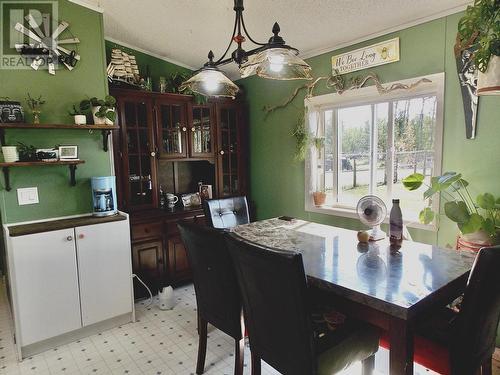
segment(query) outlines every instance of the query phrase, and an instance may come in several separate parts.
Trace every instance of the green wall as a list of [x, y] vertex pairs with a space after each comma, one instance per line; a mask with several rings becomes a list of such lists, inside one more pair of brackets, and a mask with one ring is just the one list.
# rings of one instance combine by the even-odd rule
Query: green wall
[[[441, 72], [446, 72], [444, 125], [443, 170], [459, 170], [471, 184], [473, 196], [485, 190], [500, 196], [500, 152], [497, 147], [500, 134], [500, 97], [481, 97], [479, 106], [478, 131], [476, 140], [466, 140], [462, 104], [453, 51], [458, 21], [461, 13], [446, 17], [309, 59], [315, 77], [328, 75], [331, 71], [331, 56], [394, 37], [400, 36], [400, 61], [371, 69], [384, 82], [388, 82]], [[279, 82], [253, 77], [237, 81], [246, 88], [249, 106], [251, 198], [257, 205], [257, 217], [261, 219], [282, 215], [288, 215], [313, 221], [355, 229], [361, 228], [360, 221], [304, 211], [304, 162], [294, 162], [295, 141], [291, 134], [299, 113], [303, 108], [304, 94], [299, 95], [289, 106], [271, 114], [266, 118], [262, 109], [266, 105], [279, 104], [292, 93], [293, 89], [303, 82]], [[438, 232], [423, 230], [410, 230], [415, 240], [443, 245], [454, 244], [457, 231], [456, 226], [444, 217]], [[315, 95], [329, 93], [324, 84], [318, 84]], [[364, 70], [346, 76], [358, 75], [368, 72]]]
[[159, 91], [159, 80], [160, 76], [168, 77], [174, 73], [178, 72], [191, 73], [192, 71], [188, 69], [169, 62], [164, 60], [122, 45], [106, 40], [105, 42], [107, 61], [109, 63], [112, 48], [118, 48], [127, 53], [135, 56], [142, 77], [146, 76], [146, 67], [149, 66], [151, 76], [153, 84], [153, 91]]
[[[9, 130], [5, 133], [7, 145], [14, 145], [19, 141], [39, 147], [51, 147], [57, 144], [75, 144], [79, 146], [79, 157], [87, 162], [77, 167], [77, 186], [69, 187], [69, 169], [64, 166], [56, 166], [20, 168], [11, 168], [11, 191], [7, 192], [4, 188], [3, 176], [0, 174], [0, 207], [3, 223], [10, 223], [91, 212], [90, 176], [110, 175], [111, 171], [109, 154], [102, 151], [102, 143], [100, 133], [90, 134], [86, 131], [66, 130], [33, 130], [27, 131]], [[42, 123], [52, 123], [69, 124], [73, 121], [68, 112], [72, 105], [87, 96], [103, 97], [107, 91], [105, 72], [105, 59], [102, 14], [71, 3], [66, 0], [59, 0], [59, 19], [69, 22], [71, 32], [82, 41], [78, 48], [82, 60], [71, 73], [64, 68], [58, 69], [55, 76], [49, 75], [47, 71], [19, 70], [0, 70], [0, 96], [6, 96], [21, 101], [26, 109], [25, 97], [28, 92], [35, 96], [42, 94], [46, 100], [41, 117]], [[16, 188], [38, 186], [40, 204], [18, 206]], [[27, 115], [28, 121], [31, 122], [31, 116]]]

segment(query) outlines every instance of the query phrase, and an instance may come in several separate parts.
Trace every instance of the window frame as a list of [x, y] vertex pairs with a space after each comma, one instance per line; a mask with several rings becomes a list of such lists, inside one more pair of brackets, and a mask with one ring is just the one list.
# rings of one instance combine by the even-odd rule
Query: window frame
[[[444, 107], [445, 73], [439, 73], [386, 83], [383, 87], [390, 87], [393, 83], [411, 84], [423, 79], [427, 79], [431, 81], [419, 85], [409, 90], [395, 90], [385, 94], [379, 94], [376, 86], [370, 86], [344, 92], [342, 95], [335, 93], [305, 98], [304, 103], [306, 110], [306, 127], [312, 135], [316, 133], [316, 128], [319, 122], [320, 137], [324, 132], [324, 111], [333, 110], [333, 120], [336, 124], [337, 109], [347, 107], [376, 104], [385, 101], [401, 100], [428, 95], [436, 95], [436, 114], [434, 146], [435, 154], [433, 175], [439, 175], [442, 171], [442, 159]], [[305, 211], [349, 218], [358, 219], [355, 208], [340, 205], [320, 207], [315, 207], [311, 193], [315, 190], [317, 175], [312, 173], [317, 168], [318, 160], [324, 159], [324, 148], [320, 156], [314, 146], [310, 146], [306, 152], [305, 165]], [[405, 224], [410, 227], [428, 230], [437, 231], [437, 225], [436, 220], [429, 224], [423, 224], [419, 222], [405, 220]], [[333, 160], [334, 165], [333, 172], [334, 181], [338, 181], [338, 151]], [[394, 158], [395, 148], [391, 147], [388, 151], [388, 161], [392, 165]], [[433, 200], [432, 209], [439, 212], [440, 203], [439, 197]], [[338, 145], [338, 126], [333, 126], [334, 140]], [[393, 132], [389, 132], [388, 137], [389, 144], [393, 144]], [[389, 105], [389, 112], [392, 119], [392, 105]], [[388, 214], [383, 223], [389, 223]], [[371, 128], [371, 134], [375, 131]]]

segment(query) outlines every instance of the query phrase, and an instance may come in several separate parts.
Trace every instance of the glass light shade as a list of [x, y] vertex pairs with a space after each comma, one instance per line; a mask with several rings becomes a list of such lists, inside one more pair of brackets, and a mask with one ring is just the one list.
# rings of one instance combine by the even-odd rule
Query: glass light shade
[[227, 97], [234, 98], [239, 89], [237, 85], [232, 82], [225, 74], [216, 68], [210, 67], [206, 68], [203, 68], [189, 79], [181, 84], [180, 88], [181, 92], [187, 89], [205, 96], [220, 97]]
[[278, 48], [268, 48], [250, 57], [246, 63], [240, 68], [240, 72], [243, 78], [247, 77], [254, 73], [261, 77], [265, 78], [283, 80], [312, 79], [311, 73], [311, 67], [303, 60], [296, 56], [296, 51], [292, 49], [276, 47]]

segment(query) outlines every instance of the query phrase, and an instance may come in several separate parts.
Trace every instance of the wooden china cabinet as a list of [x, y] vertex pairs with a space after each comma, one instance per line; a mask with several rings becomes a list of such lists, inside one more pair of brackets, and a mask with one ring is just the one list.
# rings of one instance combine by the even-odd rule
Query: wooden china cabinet
[[[113, 134], [115, 170], [117, 177], [117, 185], [119, 208], [130, 214], [132, 247], [133, 271], [156, 293], [162, 286], [177, 285], [190, 280], [191, 273], [185, 249], [176, 226], [179, 221], [184, 220], [206, 225], [202, 206], [183, 207], [181, 194], [198, 192], [198, 182], [212, 185], [214, 198], [241, 195], [247, 195], [247, 132], [244, 114], [244, 102], [237, 100], [212, 100], [205, 104], [196, 104], [191, 96], [172, 94], [163, 94], [121, 89], [111, 90], [111, 94], [116, 97], [119, 128]], [[174, 209], [160, 207], [160, 190], [178, 195], [179, 199]], [[135, 298], [145, 297], [147, 293], [139, 283], [134, 282]]]

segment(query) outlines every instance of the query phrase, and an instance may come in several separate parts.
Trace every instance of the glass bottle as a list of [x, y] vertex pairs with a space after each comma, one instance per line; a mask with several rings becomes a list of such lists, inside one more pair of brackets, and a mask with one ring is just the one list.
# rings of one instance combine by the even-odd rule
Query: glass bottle
[[401, 246], [403, 239], [403, 221], [401, 209], [399, 203], [400, 203], [400, 199], [393, 199], [392, 201], [393, 205], [390, 214], [390, 234], [389, 232], [390, 240], [390, 244], [393, 246]]

